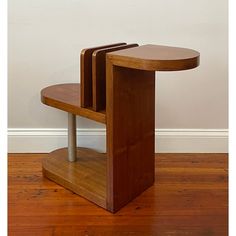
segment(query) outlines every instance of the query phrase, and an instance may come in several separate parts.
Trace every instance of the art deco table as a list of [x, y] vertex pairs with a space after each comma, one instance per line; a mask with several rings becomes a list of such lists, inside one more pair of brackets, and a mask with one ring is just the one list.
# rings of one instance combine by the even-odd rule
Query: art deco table
[[[81, 84], [77, 83], [60, 84], [47, 87], [41, 91], [41, 101], [46, 105], [68, 112], [68, 147], [52, 151], [43, 162], [43, 172], [46, 177], [82, 196], [96, 204], [112, 212], [117, 211], [148, 188], [153, 185], [155, 173], [154, 165], [155, 97], [155, 71], [175, 71], [192, 69], [199, 65], [199, 52], [190, 49], [153, 45], [147, 45], [139, 46], [135, 44], [118, 43], [99, 47], [84, 49], [81, 53]], [[80, 147], [76, 147], [76, 115], [85, 117], [92, 120], [106, 124], [106, 146], [107, 153], [100, 153], [94, 150]]]

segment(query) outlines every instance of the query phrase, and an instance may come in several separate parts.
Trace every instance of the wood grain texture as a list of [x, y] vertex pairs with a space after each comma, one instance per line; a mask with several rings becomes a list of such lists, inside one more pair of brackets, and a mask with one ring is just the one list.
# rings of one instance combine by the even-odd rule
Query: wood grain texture
[[145, 45], [143, 46], [130, 48], [108, 53], [106, 55], [106, 97], [107, 141], [108, 165], [107, 172], [108, 176], [107, 181], [107, 206], [108, 210], [115, 212], [144, 191], [154, 183], [154, 150], [155, 108], [155, 71], [165, 70], [163, 71], [184, 70], [191, 69], [199, 65], [199, 53], [193, 50], [188, 49], [153, 45]]
[[129, 45], [124, 45], [112, 47], [110, 48], [100, 49], [93, 52], [92, 57], [92, 77], [93, 105], [93, 109], [94, 111], [105, 110], [106, 106], [106, 54], [110, 52], [126, 49], [139, 46], [137, 45], [139, 44], [127, 44]]
[[72, 83], [68, 84], [60, 84], [51, 86], [44, 88], [41, 92], [41, 102], [49, 106], [62, 110], [73, 114], [82, 116], [98, 122], [105, 123], [106, 123], [106, 116], [105, 111], [94, 112], [92, 109], [86, 108], [82, 108], [80, 102], [80, 84], [76, 83]]
[[8, 204], [9, 236], [42, 235], [71, 235], [108, 236], [133, 235], [144, 236], [168, 235], [179, 236], [185, 235], [198, 236], [208, 235], [221, 236], [227, 235], [228, 219], [228, 177], [227, 154], [176, 154], [156, 154], [155, 175], [156, 181], [153, 186], [115, 214], [110, 213], [95, 205], [90, 202], [42, 176], [41, 162], [48, 154], [9, 154], [8, 169]]
[[107, 104], [106, 108], [107, 120], [107, 142], [108, 164], [107, 195], [108, 209], [114, 213], [153, 184], [154, 180], [154, 146], [155, 114], [155, 73], [153, 72], [114, 66], [107, 61]]
[[200, 56], [199, 52], [190, 49], [164, 46], [154, 45], [143, 45], [143, 46], [122, 50], [115, 52], [108, 53], [107, 56], [110, 60], [112, 60], [114, 65], [132, 68], [137, 69], [153, 71], [172, 71], [185, 70], [194, 68], [198, 66], [200, 61]]
[[124, 45], [127, 43], [114, 43], [116, 44], [105, 45], [91, 48], [87, 48], [82, 50], [80, 56], [80, 71], [81, 77], [80, 75], [81, 91], [81, 107], [92, 107], [92, 96], [93, 98], [92, 91], [92, 53], [96, 50], [104, 48], [107, 48], [120, 45]]
[[43, 172], [45, 176], [64, 187], [69, 189], [102, 207], [106, 208], [106, 175], [107, 159], [105, 154], [99, 153], [90, 149], [84, 148], [77, 148], [77, 162], [69, 162], [67, 157], [68, 153], [67, 147], [62, 149], [59, 149], [49, 154], [48, 157], [43, 160]]
[[[81, 92], [82, 106], [88, 106], [92, 97], [91, 75], [92, 73], [92, 52], [96, 54], [94, 58], [104, 62], [106, 57], [106, 86], [100, 81], [94, 86], [95, 92], [98, 84], [102, 84], [103, 90], [106, 88], [106, 99], [104, 96], [102, 105], [106, 105], [106, 111], [96, 112], [91, 110], [91, 107], [86, 108], [82, 108], [80, 103], [79, 84], [72, 84], [56, 85], [48, 87], [42, 90], [41, 95], [41, 99], [44, 104], [78, 115], [107, 124], [107, 158], [106, 192], [104, 199], [97, 204], [104, 206], [106, 201], [106, 207], [110, 212], [115, 212], [140, 194], [154, 183], [154, 154], [155, 98], [155, 70], [162, 70], [167, 71], [191, 69], [199, 65], [199, 53], [193, 50], [187, 49], [153, 45], [147, 45], [125, 49], [109, 53], [110, 48], [116, 45], [108, 45], [97, 48], [85, 49], [81, 54], [82, 87]], [[55, 176], [49, 168], [45, 174], [55, 181]], [[59, 183], [66, 186], [70, 181], [68, 176]], [[100, 52], [102, 56], [102, 61], [98, 57], [99, 52], [95, 50], [102, 49], [107, 49]], [[103, 70], [103, 75], [105, 69], [100, 65], [97, 67]], [[52, 163], [50, 168], [55, 167]], [[93, 71], [97, 72], [95, 66]], [[89, 90], [90, 94], [86, 95]], [[95, 107], [95, 110], [100, 108]]]

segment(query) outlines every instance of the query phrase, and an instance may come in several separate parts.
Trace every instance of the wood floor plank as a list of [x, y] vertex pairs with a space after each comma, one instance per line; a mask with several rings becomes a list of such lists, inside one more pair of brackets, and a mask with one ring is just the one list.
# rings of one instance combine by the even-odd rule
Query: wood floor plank
[[102, 235], [136, 235], [162, 235], [189, 235], [193, 236], [210, 235], [227, 235], [228, 217], [228, 161], [227, 154], [156, 154], [156, 165], [155, 184], [115, 214], [110, 213], [47, 179], [42, 176], [42, 167], [41, 163], [46, 154], [9, 154], [8, 169], [8, 182], [9, 186], [8, 195], [9, 235], [19, 236], [38, 235]]
[[118, 236], [128, 236], [132, 235], [137, 236], [154, 236], [159, 235], [164, 236], [177, 235], [181, 236], [185, 235], [198, 236], [212, 235], [217, 236], [227, 235], [227, 231], [221, 227], [215, 227], [213, 230], [208, 228], [204, 228], [180, 227], [168, 227], [168, 229], [164, 229], [157, 226], [150, 227], [148, 226], [137, 226], [133, 227], [119, 226], [107, 226], [105, 230], [104, 227], [96, 226], [70, 226], [68, 227], [54, 227], [52, 230], [46, 227], [41, 229], [41, 232], [38, 228], [30, 227], [26, 227], [24, 231], [19, 227], [16, 227], [14, 231], [10, 231], [10, 235], [18, 236], [27, 235], [25, 236], [38, 235], [43, 235], [47, 236], [47, 235], [84, 236], [111, 236], [109, 235]]

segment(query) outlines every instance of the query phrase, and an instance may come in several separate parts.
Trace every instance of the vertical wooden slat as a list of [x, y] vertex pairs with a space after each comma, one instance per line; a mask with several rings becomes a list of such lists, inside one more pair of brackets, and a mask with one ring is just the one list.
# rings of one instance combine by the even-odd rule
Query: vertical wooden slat
[[112, 52], [124, 49], [126, 49], [139, 46], [137, 45], [139, 44], [127, 44], [129, 45], [125, 45], [108, 48], [102, 49], [97, 50], [93, 52], [92, 57], [92, 84], [93, 90], [92, 88], [93, 94], [93, 110], [95, 111], [104, 110], [106, 106], [106, 53]]
[[118, 43], [114, 44], [106, 45], [90, 48], [84, 49], [81, 51], [80, 58], [80, 67], [81, 73], [80, 71], [81, 77], [81, 82], [80, 80], [81, 86], [81, 107], [91, 107], [92, 105], [92, 53], [96, 50], [109, 47], [122, 45], [126, 45], [126, 43]]

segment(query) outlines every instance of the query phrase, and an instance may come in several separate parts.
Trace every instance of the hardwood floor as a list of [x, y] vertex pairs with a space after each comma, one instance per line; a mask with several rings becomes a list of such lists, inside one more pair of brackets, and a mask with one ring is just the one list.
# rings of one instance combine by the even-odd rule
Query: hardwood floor
[[17, 236], [32, 235], [86, 235], [90, 236], [95, 235], [103, 236], [112, 235], [126, 235], [137, 236], [153, 235], [184, 236], [188, 235], [195, 236], [220, 235], [227, 236], [228, 215], [228, 158], [227, 154], [156, 154], [156, 180], [154, 185], [130, 203], [115, 214], [110, 213], [43, 177], [41, 162], [46, 154], [9, 154], [8, 180], [9, 184], [8, 196], [9, 204], [8, 214], [9, 220], [9, 235]]

